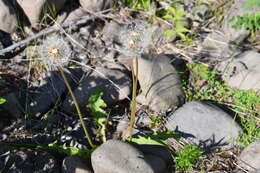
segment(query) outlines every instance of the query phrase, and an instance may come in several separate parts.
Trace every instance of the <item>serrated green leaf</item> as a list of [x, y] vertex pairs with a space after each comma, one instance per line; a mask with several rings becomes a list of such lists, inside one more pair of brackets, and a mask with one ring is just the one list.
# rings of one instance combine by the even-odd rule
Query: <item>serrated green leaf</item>
[[103, 108], [107, 106], [103, 99], [102, 100], [103, 93], [102, 89], [99, 89], [93, 93], [89, 98], [88, 101], [88, 105], [86, 106], [90, 109], [92, 116], [100, 117], [106, 115], [106, 113]]
[[156, 145], [160, 145], [164, 146], [165, 144], [163, 142], [152, 139], [150, 136], [138, 136], [138, 138], [132, 138], [131, 142], [133, 142], [137, 144], [145, 144]]
[[177, 27], [175, 31], [178, 33], [190, 32], [189, 31], [189, 30], [184, 27], [178, 27], [178, 29]]
[[180, 139], [180, 135], [179, 135], [174, 132], [155, 132], [154, 134], [150, 135], [146, 135], [140, 136], [133, 138], [132, 138], [131, 142], [133, 142], [137, 144], [144, 144], [157, 145], [161, 145], [166, 146], [165, 141], [166, 140], [170, 138]]
[[166, 15], [162, 17], [165, 19], [173, 19], [173, 16], [169, 15]]
[[[76, 147], [68, 147], [64, 145], [58, 145], [57, 142], [53, 142], [55, 143], [48, 144], [48, 149], [51, 150], [66, 154], [66, 155], [71, 156], [78, 156], [82, 158], [90, 158], [90, 156], [93, 150], [88, 150], [87, 148], [81, 149], [80, 149]], [[37, 147], [39, 148], [44, 147], [40, 145], [40, 146]]]
[[167, 10], [168, 12], [174, 15], [176, 14], [176, 9], [172, 7], [169, 7]]
[[186, 37], [183, 33], [179, 32], [178, 31], [178, 36], [182, 38], [184, 41], [186, 38]]
[[1, 97], [0, 98], [0, 104], [2, 104], [6, 102], [6, 99]]
[[176, 32], [173, 30], [166, 30], [164, 33], [165, 35], [170, 37], [171, 36], [176, 35]]

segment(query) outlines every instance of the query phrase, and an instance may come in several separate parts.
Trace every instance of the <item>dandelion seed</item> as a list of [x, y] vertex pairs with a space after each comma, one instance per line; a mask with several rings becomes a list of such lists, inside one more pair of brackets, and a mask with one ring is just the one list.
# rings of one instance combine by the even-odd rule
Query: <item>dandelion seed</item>
[[51, 69], [59, 67], [63, 67], [67, 65], [71, 56], [72, 51], [69, 45], [61, 36], [53, 35], [44, 40], [42, 44], [39, 48], [39, 54], [41, 59], [45, 64], [47, 67]]
[[133, 21], [126, 25], [124, 27], [120, 33], [119, 32], [119, 37], [121, 44], [122, 42], [122, 47], [120, 50], [120, 52], [129, 57], [136, 57], [143, 53], [144, 53], [145, 49], [148, 47], [151, 42], [151, 32], [149, 24], [145, 21], [139, 20], [133, 20]]

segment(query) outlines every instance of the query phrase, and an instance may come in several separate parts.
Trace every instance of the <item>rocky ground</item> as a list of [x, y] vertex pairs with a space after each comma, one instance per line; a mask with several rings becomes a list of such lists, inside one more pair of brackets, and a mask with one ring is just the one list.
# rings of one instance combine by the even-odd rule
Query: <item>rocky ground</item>
[[[185, 9], [186, 27], [190, 30], [189, 39], [183, 40], [177, 34], [167, 38], [163, 32], [171, 27], [166, 19], [156, 16], [151, 17], [144, 9], [138, 10], [124, 6], [123, 1], [113, 2], [109, 0], [81, 0], [77, 1], [67, 0], [44, 0], [40, 1], [26, 0], [0, 0], [0, 172], [16, 172], [113, 173], [131, 173], [200, 172], [233, 172], [237, 173], [248, 172], [256, 173], [260, 171], [260, 60], [259, 31], [252, 33], [244, 29], [234, 29], [229, 21], [233, 16], [245, 14], [243, 8], [247, 1], [243, 0], [223, 1], [196, 1], [184, 0], [177, 3]], [[189, 144], [198, 147], [202, 154], [192, 164], [192, 169], [182, 169], [179, 154]], [[137, 103], [132, 142], [129, 137], [131, 111], [133, 112], [131, 101], [136, 99]], [[135, 140], [159, 133], [164, 145], [155, 145], [155, 140]], [[98, 101], [97, 111], [93, 113], [91, 100], [98, 92], [104, 101]], [[82, 121], [79, 117], [69, 89], [73, 91], [83, 116]], [[154, 1], [158, 11], [167, 7], [168, 1]], [[95, 147], [86, 139], [82, 122], [85, 124]], [[136, 90], [133, 84], [134, 79], [139, 79]], [[260, 11], [260, 7], [256, 6], [251, 11]], [[138, 96], [131, 95], [136, 91]], [[192, 156], [191, 151], [187, 157]]]

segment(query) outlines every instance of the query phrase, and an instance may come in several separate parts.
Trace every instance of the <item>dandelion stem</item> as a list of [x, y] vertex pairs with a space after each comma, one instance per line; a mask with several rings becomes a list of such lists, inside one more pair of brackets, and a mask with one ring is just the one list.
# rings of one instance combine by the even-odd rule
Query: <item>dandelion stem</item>
[[134, 58], [132, 62], [132, 71], [133, 85], [132, 96], [131, 107], [130, 124], [129, 132], [130, 136], [130, 141], [132, 138], [133, 130], [134, 126], [136, 110], [137, 105], [136, 100], [137, 85], [138, 79], [138, 59], [136, 58]]
[[60, 71], [66, 85], [68, 89], [73, 101], [75, 105], [75, 107], [81, 122], [85, 135], [85, 136], [87, 139], [91, 147], [94, 148], [96, 147], [92, 142], [89, 134], [85, 125], [82, 114], [80, 110], [80, 108], [75, 96], [73, 93], [73, 92], [67, 79], [62, 68], [59, 68], [59, 72]]

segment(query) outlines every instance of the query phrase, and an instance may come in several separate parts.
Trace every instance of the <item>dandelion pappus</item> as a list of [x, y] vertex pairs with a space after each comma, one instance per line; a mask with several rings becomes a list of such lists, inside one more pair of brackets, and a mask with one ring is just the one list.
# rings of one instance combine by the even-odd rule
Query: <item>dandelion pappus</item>
[[53, 46], [48, 47], [48, 53], [52, 55], [54, 59], [59, 59], [60, 55], [61, 56], [59, 48], [59, 46], [55, 45], [51, 45]]

